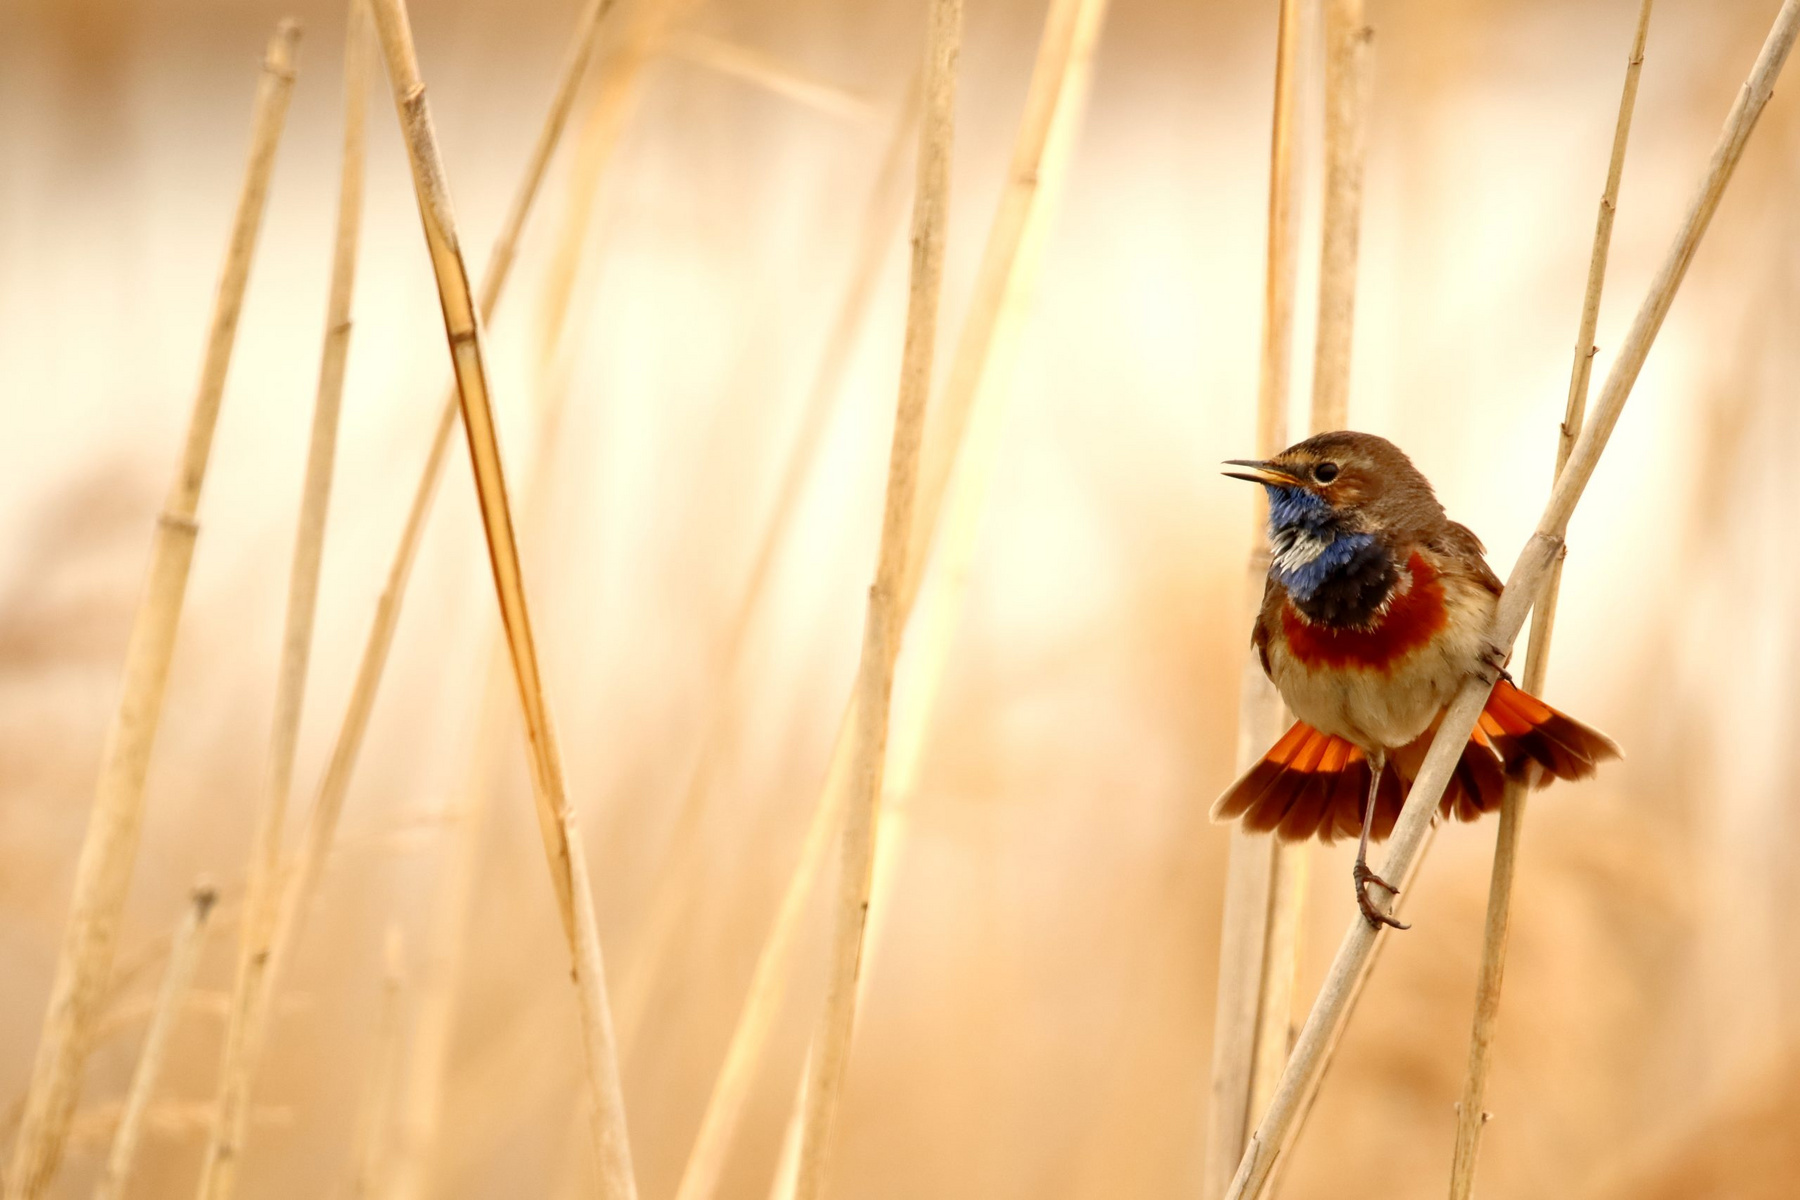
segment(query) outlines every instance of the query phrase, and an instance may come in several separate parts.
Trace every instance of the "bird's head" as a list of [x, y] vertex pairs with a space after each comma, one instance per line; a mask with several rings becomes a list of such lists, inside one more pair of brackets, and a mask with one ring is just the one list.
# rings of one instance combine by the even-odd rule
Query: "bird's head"
[[1226, 476], [1264, 484], [1269, 502], [1269, 531], [1272, 557], [1271, 574], [1302, 599], [1318, 588], [1331, 574], [1365, 558], [1376, 545], [1396, 546], [1426, 533], [1446, 519], [1428, 481], [1397, 446], [1379, 436], [1349, 431], [1321, 433], [1298, 443], [1267, 460], [1229, 460]]

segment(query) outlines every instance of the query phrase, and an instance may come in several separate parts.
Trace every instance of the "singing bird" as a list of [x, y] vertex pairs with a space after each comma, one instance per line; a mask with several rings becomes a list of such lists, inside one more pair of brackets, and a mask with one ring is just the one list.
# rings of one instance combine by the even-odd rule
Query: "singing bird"
[[1447, 705], [1471, 674], [1493, 684], [1492, 692], [1441, 801], [1440, 812], [1469, 821], [1497, 808], [1509, 777], [1539, 788], [1552, 779], [1583, 779], [1621, 752], [1612, 740], [1516, 687], [1504, 672], [1505, 654], [1488, 636], [1502, 587], [1473, 531], [1449, 519], [1428, 481], [1400, 449], [1378, 435], [1341, 431], [1318, 434], [1265, 461], [1231, 460], [1226, 475], [1264, 485], [1268, 497], [1269, 573], [1252, 640], [1262, 666], [1298, 720], [1213, 806], [1212, 816], [1287, 839], [1359, 837], [1353, 877], [1358, 907], [1372, 926], [1407, 927], [1376, 907], [1366, 891], [1371, 882], [1396, 895], [1399, 889], [1368, 869], [1368, 840], [1388, 837]]

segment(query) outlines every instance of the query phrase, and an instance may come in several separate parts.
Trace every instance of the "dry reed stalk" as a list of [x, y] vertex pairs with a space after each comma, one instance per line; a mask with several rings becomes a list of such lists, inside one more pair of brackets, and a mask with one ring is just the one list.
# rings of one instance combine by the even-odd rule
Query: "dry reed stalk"
[[[1800, 29], [1800, 0], [1785, 0], [1751, 72], [1727, 118], [1704, 175], [1664, 261], [1651, 284], [1603, 386], [1592, 417], [1575, 442], [1538, 525], [1511, 571], [1490, 635], [1494, 643], [1509, 650], [1562, 549], [1568, 522], [1595, 468], [1659, 330]], [[1381, 935], [1359, 916], [1352, 922], [1298, 1040], [1279, 1087], [1240, 1164], [1228, 1200], [1247, 1200], [1262, 1194], [1276, 1159], [1285, 1151], [1291, 1127], [1312, 1078], [1323, 1065], [1323, 1054], [1353, 992], [1361, 967]], [[1407, 876], [1446, 785], [1486, 701], [1490, 686], [1471, 676], [1448, 707], [1394, 831], [1380, 873], [1391, 879]]]
[[857, 980], [876, 849], [876, 836], [893, 677], [902, 626], [901, 592], [908, 574], [927, 403], [931, 387], [946, 234], [962, 0], [932, 0], [927, 27], [924, 118], [921, 125], [912, 226], [912, 255], [905, 339], [876, 575], [870, 591], [856, 688], [858, 715], [852, 742], [849, 794], [843, 823], [842, 856], [826, 997], [814, 1035], [803, 1123], [797, 1196], [817, 1200], [824, 1194], [831, 1137], [847, 1068], [856, 1009]]
[[[422, 971], [412, 1051], [400, 1090], [392, 1170], [386, 1194], [397, 1200], [421, 1200], [428, 1192], [457, 1015], [458, 984], [477, 896], [476, 886], [487, 847], [483, 837], [493, 785], [493, 771], [508, 701], [506, 651], [503, 639], [497, 637], [484, 685], [474, 741], [457, 816], [456, 837], [432, 909], [436, 917]], [[530, 494], [541, 494], [542, 489], [534, 486]]]
[[359, 1200], [366, 1200], [378, 1194], [387, 1150], [393, 1092], [399, 1064], [402, 1039], [402, 1002], [406, 980], [403, 938], [399, 925], [389, 925], [384, 950], [384, 974], [375, 1052], [370, 1057], [362, 1104], [353, 1143], [356, 1148], [352, 1195]]
[[603, 963], [579, 839], [568, 808], [566, 783], [538, 663], [492, 409], [479, 318], [456, 235], [444, 173], [403, 0], [374, 0], [376, 23], [411, 164], [424, 232], [438, 285], [478, 497], [528, 739], [532, 782], [551, 878], [570, 945], [573, 976], [581, 1018], [594, 1141], [603, 1194], [634, 1199], [636, 1195], [610, 1015], [606, 1004]]
[[[210, 1100], [164, 1100], [152, 1104], [143, 1117], [144, 1136], [164, 1140], [193, 1140], [207, 1136], [213, 1123], [216, 1109]], [[124, 1102], [115, 1101], [81, 1109], [74, 1116], [69, 1141], [75, 1147], [110, 1146], [124, 1115]], [[298, 1112], [291, 1106], [259, 1106], [253, 1113], [253, 1123], [260, 1128], [293, 1128]]]
[[[1057, 0], [1047, 17], [1004, 193], [992, 225], [944, 394], [928, 415], [920, 461], [913, 543], [895, 610], [900, 630], [910, 621], [944, 500], [970, 424], [989, 421], [997, 436], [999, 417], [979, 417], [1001, 392], [1012, 343], [1033, 287], [1048, 197], [1063, 176], [1104, 6], [1092, 0]], [[808, 898], [823, 869], [827, 844], [847, 801], [853, 734], [861, 722], [860, 696], [853, 692], [840, 721], [828, 775], [771, 932], [759, 960], [679, 1191], [681, 1200], [698, 1200], [715, 1192], [730, 1143], [787, 991]], [[983, 488], [973, 482], [964, 492], [970, 507], [951, 524], [970, 532]], [[978, 465], [965, 473], [973, 481], [987, 473]], [[918, 522], [933, 523], [921, 536]], [[806, 1108], [804, 1089], [796, 1113]]]
[[125, 1192], [148, 1110], [157, 1085], [170, 1039], [183, 1011], [204, 943], [208, 922], [217, 898], [216, 890], [203, 882], [193, 887], [187, 911], [174, 940], [153, 1016], [148, 1027], [104, 1171], [94, 1191], [95, 1200], [118, 1200]]
[[1370, 61], [1372, 33], [1366, 26], [1363, 0], [1325, 0], [1325, 188], [1322, 231], [1322, 260], [1312, 402], [1312, 424], [1315, 431], [1343, 428], [1347, 409], [1370, 85], [1372, 77]]
[[609, 51], [578, 133], [568, 173], [565, 204], [543, 280], [538, 318], [537, 362], [553, 362], [567, 325], [601, 182], [641, 88], [643, 76], [676, 21], [694, 7], [700, 0], [644, 0], [626, 13], [627, 26], [615, 38], [615, 47]]
[[281, 855], [308, 670], [346, 367], [352, 327], [351, 316], [362, 209], [365, 156], [365, 123], [371, 56], [367, 12], [362, 0], [351, 0], [346, 21], [344, 60], [344, 117], [339, 188], [326, 324], [292, 565], [263, 795], [252, 845], [245, 916], [239, 927], [239, 953], [231, 1008], [221, 1054], [218, 1131], [210, 1138], [202, 1172], [201, 1197], [220, 1198], [233, 1193], [239, 1149], [247, 1129], [250, 1075], [245, 1051], [264, 983], [279, 900]]
[[[976, 396], [963, 437], [950, 496], [932, 552], [934, 586], [920, 595], [920, 608], [910, 616], [905, 629], [910, 652], [906, 687], [893, 715], [889, 773], [879, 819], [878, 844], [865, 935], [865, 965], [858, 978], [859, 1005], [866, 996], [871, 976], [866, 965], [879, 951], [893, 908], [893, 896], [912, 823], [909, 808], [936, 704], [959, 625], [983, 513], [1004, 430], [1011, 369], [1033, 291], [1043, 244], [1085, 106], [1094, 55], [1108, 0], [1081, 0], [1059, 100], [1041, 164], [1038, 200], [1026, 224], [1013, 279], [992, 330], [988, 367], [979, 373], [981, 395]], [[793, 1200], [798, 1186], [802, 1124], [807, 1105], [803, 1089], [790, 1116], [769, 1194], [770, 1200]], [[811, 1048], [802, 1071], [802, 1090], [811, 1074]]]
[[158, 519], [144, 591], [136, 612], [126, 659], [122, 695], [104, 748], [93, 810], [77, 868], [73, 898], [4, 1194], [6, 1200], [30, 1200], [42, 1194], [58, 1164], [79, 1090], [81, 1071], [106, 992], [120, 920], [135, 861], [144, 809], [144, 791], [198, 532], [196, 515], [275, 158], [295, 75], [294, 58], [300, 35], [299, 23], [284, 19], [268, 42], [253, 107], [251, 144], [213, 313], [201, 376], [176, 477]]
[[[1522, 781], [1510, 781], [1504, 790], [1496, 840], [1465, 1083], [1458, 1107], [1449, 1200], [1468, 1200], [1472, 1196], [1481, 1136], [1490, 1115], [1485, 1111], [1485, 1096], [1499, 1009], [1510, 926], [1511, 902], [1527, 791]], [[1642, 0], [1626, 71], [1604, 189], [1599, 205], [1564, 417], [1556, 445], [1555, 478], [1562, 474], [1583, 424], [1593, 357], [1597, 351], [1594, 339], [1620, 185], [1653, 1]], [[1559, 554], [1550, 568], [1534, 608], [1522, 686], [1535, 696], [1543, 693], [1564, 555]]]
[[727, 76], [745, 80], [773, 93], [830, 116], [855, 122], [871, 122], [877, 116], [874, 107], [866, 97], [834, 84], [808, 76], [769, 55], [704, 34], [686, 32], [670, 38], [668, 49], [670, 54]]
[[[289, 868], [262, 975], [261, 988], [242, 1039], [241, 1066], [226, 1075], [241, 1075], [242, 1106], [253, 1086], [270, 1015], [270, 1004], [320, 883], [394, 639], [407, 586], [442, 473], [459, 409], [458, 391], [453, 385], [446, 395], [359, 661], [349, 700], [298, 849]], [[596, 51], [602, 20], [616, 0], [588, 0], [577, 22], [547, 113], [490, 256], [479, 300], [482, 320], [491, 319], [509, 281], [524, 227], [570, 115], [580, 83]], [[209, 1148], [207, 1178], [218, 1178], [212, 1161], [241, 1155], [241, 1137], [236, 1144]], [[216, 1185], [203, 1182], [202, 1200], [224, 1200], [236, 1171], [226, 1167], [226, 1178]], [[242, 1121], [221, 1103], [220, 1118]]]
[[999, 458], [1019, 340], [1032, 306], [1045, 240], [1067, 173], [1067, 166], [1085, 109], [1094, 56], [1109, 0], [1075, 0], [1071, 39], [1060, 69], [1055, 110], [1036, 170], [1037, 188], [990, 334], [983, 369], [973, 375], [980, 392], [974, 397], [937, 535], [931, 543], [932, 584], [908, 610], [904, 631], [909, 650], [905, 688], [893, 705], [886, 777], [880, 811], [876, 858], [859, 985], [866, 996], [868, 963], [877, 952], [892, 907], [890, 902], [911, 821], [908, 813], [934, 712], [955, 644], [989, 490]]
[[[1301, 1138], [1323, 1084], [1328, 1076], [1343, 1034], [1355, 1012], [1365, 986], [1379, 964], [1388, 942], [1384, 939], [1378, 942], [1351, 982], [1343, 1016], [1332, 1030], [1321, 1054], [1322, 1063], [1313, 1076], [1302, 1099], [1289, 1136], [1290, 1143]], [[1414, 882], [1435, 841], [1441, 823], [1434, 820], [1428, 828], [1419, 850], [1400, 881], [1401, 893], [1395, 902], [1394, 915], [1404, 915]], [[1282, 1170], [1287, 1161], [1285, 1157], [1278, 1161], [1270, 1185], [1271, 1194], [1277, 1194]]]
[[622, 975], [617, 1008], [621, 1045], [633, 1045], [655, 984], [693, 900], [692, 871], [699, 854], [714, 774], [745, 713], [738, 699], [751, 622], [767, 592], [777, 558], [791, 528], [844, 390], [844, 379], [878, 289], [884, 265], [904, 216], [910, 177], [907, 168], [924, 97], [916, 74], [903, 102], [867, 202], [846, 290], [824, 343], [824, 353], [802, 408], [796, 439], [789, 450], [768, 518], [764, 521], [745, 582], [721, 643], [718, 694], [703, 726], [693, 766], [655, 878], [642, 927]]
[[[1303, 857], [1278, 839], [1232, 830], [1223, 908], [1202, 1196], [1214, 1200], [1227, 1189], [1266, 1083], [1285, 1059], [1291, 1012], [1292, 972]], [[1299, 95], [1303, 17], [1301, 0], [1282, 0], [1279, 13], [1272, 125], [1256, 443], [1258, 458], [1271, 457], [1286, 445], [1296, 281], [1298, 273]], [[1237, 760], [1241, 768], [1254, 761], [1280, 735], [1287, 713], [1279, 695], [1252, 655], [1247, 655], [1241, 671]], [[1246, 592], [1252, 610], [1260, 604], [1269, 566], [1265, 497], [1256, 497]]]
[[[791, 1200], [797, 1185], [801, 1127], [800, 1118], [801, 1106], [797, 1104], [787, 1124], [767, 1200]], [[810, 1047], [806, 1061], [803, 1067], [803, 1075], [810, 1070]]]
[[[484, 835], [502, 737], [511, 733], [508, 725], [510, 668], [506, 641], [497, 628], [484, 680], [467, 770], [455, 818], [456, 835], [433, 911], [438, 916], [422, 974], [412, 1051], [402, 1090], [388, 1194], [398, 1200], [417, 1200], [427, 1192], [457, 1016], [457, 987], [477, 898], [476, 886], [486, 849]], [[526, 543], [541, 542], [547, 517], [549, 460], [566, 410], [567, 388], [540, 389], [521, 503], [521, 535]]]

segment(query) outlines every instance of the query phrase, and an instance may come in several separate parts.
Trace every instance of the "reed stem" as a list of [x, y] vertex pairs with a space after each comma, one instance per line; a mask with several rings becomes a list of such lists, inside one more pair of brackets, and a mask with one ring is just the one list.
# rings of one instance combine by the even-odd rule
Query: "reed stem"
[[835, 118], [858, 123], [872, 122], [877, 114], [867, 98], [832, 83], [808, 75], [768, 55], [722, 39], [692, 32], [685, 32], [670, 38], [669, 53], [728, 77], [738, 78], [806, 107]]
[[[946, 525], [955, 530], [936, 551], [942, 559], [961, 559], [955, 544], [972, 536], [1002, 417], [997, 413], [1020, 324], [1029, 306], [1052, 200], [1065, 174], [1105, 6], [1095, 0], [1057, 0], [1047, 17], [1006, 184], [979, 267], [975, 292], [943, 395], [927, 414], [912, 544], [897, 616], [903, 630], [910, 620], [938, 530]], [[829, 771], [800, 855], [757, 967], [682, 1182], [680, 1200], [700, 1200], [715, 1193], [730, 1143], [790, 983], [800, 927], [847, 797], [853, 733], [860, 719], [860, 695], [853, 693], [840, 721]], [[896, 727], [897, 734], [921, 736], [932, 687], [920, 688], [921, 711]], [[897, 745], [896, 784], [905, 787], [917, 739]], [[946, 490], [959, 470], [954, 513], [940, 520]], [[941, 614], [945, 637], [955, 622], [956, 598], [948, 594]], [[962, 569], [946, 561], [947, 593], [957, 593]], [[982, 445], [969, 464], [958, 465], [969, 442]], [[807, 1105], [804, 1090], [795, 1110], [797, 1120]], [[929, 519], [934, 527], [921, 533], [918, 523]]]
[[[349, 699], [299, 845], [287, 870], [259, 986], [241, 1037], [241, 1067], [224, 1075], [241, 1093], [229, 1107], [222, 1099], [218, 1116], [242, 1129], [242, 1117], [235, 1112], [248, 1103], [272, 1011], [271, 1003], [318, 891], [396, 633], [402, 605], [457, 422], [459, 394], [453, 385], [445, 398], [359, 661]], [[602, 19], [617, 0], [589, 0], [578, 21], [549, 107], [492, 251], [480, 295], [481, 319], [491, 319], [511, 276], [524, 226], [535, 204], [550, 161], [567, 124], [580, 83], [597, 49]], [[235, 1167], [228, 1164], [242, 1153], [242, 1137], [231, 1140], [229, 1126], [215, 1132], [207, 1165], [200, 1200], [227, 1200], [235, 1183]]]
[[379, 1194], [388, 1155], [393, 1096], [399, 1065], [402, 1040], [402, 1004], [406, 982], [404, 943], [399, 925], [391, 925], [388, 931], [384, 951], [384, 976], [375, 1048], [370, 1058], [354, 1142], [356, 1149], [352, 1194], [355, 1200], [367, 1200]]
[[894, 671], [906, 605], [901, 593], [908, 574], [927, 402], [931, 388], [947, 223], [958, 60], [962, 28], [962, 0], [933, 0], [928, 11], [924, 118], [921, 126], [912, 229], [912, 255], [906, 330], [876, 574], [870, 592], [856, 689], [858, 717], [854, 725], [839, 882], [825, 1005], [815, 1032], [803, 1122], [797, 1195], [804, 1200], [818, 1200], [825, 1192], [831, 1139], [845, 1077], [856, 1013], [857, 981], [876, 850], [876, 837]]
[[718, 766], [742, 722], [744, 705], [738, 700], [751, 623], [769, 588], [779, 553], [790, 531], [823, 447], [832, 418], [844, 395], [844, 380], [905, 210], [911, 155], [924, 96], [916, 76], [901, 107], [868, 200], [846, 291], [826, 339], [824, 354], [802, 407], [797, 438], [789, 451], [768, 519], [763, 523], [745, 583], [722, 640], [717, 694], [703, 725], [697, 754], [652, 889], [636, 950], [628, 957], [619, 992], [618, 1017], [622, 1045], [629, 1048], [635, 1041], [652, 992], [691, 904], [693, 872], [703, 840], [712, 784]]
[[1371, 82], [1372, 32], [1365, 23], [1364, 0], [1325, 0], [1325, 188], [1322, 229], [1322, 258], [1312, 400], [1312, 426], [1315, 432], [1342, 429], [1347, 421], [1364, 170]]
[[[1703, 236], [1800, 30], [1800, 0], [1785, 0], [1749, 76], [1735, 101], [1696, 193], [1662, 265], [1654, 278], [1603, 386], [1592, 417], [1577, 438], [1538, 525], [1511, 572], [1489, 637], [1496, 645], [1510, 649], [1562, 548], [1568, 523], [1594, 471]], [[1301, 1033], [1276, 1095], [1247, 1147], [1228, 1199], [1245, 1200], [1262, 1195], [1277, 1158], [1286, 1151], [1290, 1129], [1312, 1077], [1324, 1064], [1324, 1052], [1356, 986], [1360, 963], [1369, 956], [1381, 935], [1359, 916], [1354, 918]], [[1491, 686], [1471, 676], [1448, 707], [1394, 831], [1380, 874], [1390, 879], [1405, 877], [1487, 698]]]
[[[1300, 891], [1292, 877], [1305, 861], [1274, 838], [1231, 831], [1222, 921], [1202, 1197], [1216, 1200], [1227, 1187], [1258, 1107], [1257, 1094], [1285, 1061], [1291, 1002], [1294, 932]], [[1282, 0], [1279, 11], [1272, 124], [1256, 442], [1258, 458], [1270, 458], [1286, 446], [1298, 256], [1299, 112], [1303, 12], [1301, 0]], [[1238, 767], [1245, 769], [1279, 737], [1287, 715], [1281, 698], [1253, 655], [1246, 655], [1240, 678]], [[1246, 588], [1247, 603], [1253, 612], [1261, 606], [1269, 562], [1265, 497], [1256, 496]]]
[[[1449, 1193], [1451, 1200], [1470, 1200], [1482, 1134], [1489, 1116], [1484, 1106], [1509, 938], [1512, 894], [1527, 793], [1523, 781], [1513, 780], [1504, 789], [1496, 841], [1465, 1082], [1459, 1104]], [[1560, 478], [1583, 424], [1595, 345], [1594, 339], [1620, 185], [1653, 2], [1642, 0], [1626, 72], [1604, 188], [1598, 211], [1565, 412], [1557, 442], [1555, 475]], [[1523, 683], [1525, 691], [1542, 696], [1564, 557], [1560, 553], [1552, 564], [1533, 612]]]
[[376, 23], [409, 156], [424, 230], [437, 282], [496, 587], [528, 737], [532, 783], [552, 881], [570, 945], [592, 1108], [592, 1132], [605, 1196], [632, 1198], [636, 1195], [601, 955], [583, 861], [579, 863], [582, 889], [576, 888], [580, 842], [568, 809], [566, 784], [536, 652], [492, 408], [478, 313], [454, 227], [447, 186], [403, 0], [374, 0]]
[[217, 896], [216, 889], [202, 882], [193, 888], [185, 916], [176, 933], [162, 983], [104, 1171], [94, 1193], [95, 1200], [120, 1200], [128, 1184], [144, 1125], [161, 1073], [171, 1036], [184, 1010]]
[[308, 672], [346, 366], [352, 327], [351, 315], [363, 203], [367, 96], [372, 52], [364, 0], [351, 0], [347, 14], [344, 55], [344, 118], [336, 225], [324, 338], [292, 564], [270, 742], [249, 868], [245, 914], [239, 928], [239, 953], [232, 1000], [221, 1057], [217, 1131], [209, 1138], [200, 1195], [217, 1200], [234, 1192], [238, 1153], [248, 1129], [250, 1073], [247, 1043], [263, 988], [279, 901], [281, 853]]
[[158, 520], [144, 592], [136, 612], [126, 658], [122, 695], [104, 748], [93, 810], [77, 867], [74, 893], [12, 1159], [5, 1180], [4, 1200], [34, 1200], [43, 1194], [61, 1159], [95, 1022], [102, 1006], [141, 832], [146, 782], [198, 532], [196, 517], [275, 158], [293, 84], [300, 26], [284, 19], [269, 40], [253, 105], [251, 144], [213, 313], [201, 376], [176, 476]]

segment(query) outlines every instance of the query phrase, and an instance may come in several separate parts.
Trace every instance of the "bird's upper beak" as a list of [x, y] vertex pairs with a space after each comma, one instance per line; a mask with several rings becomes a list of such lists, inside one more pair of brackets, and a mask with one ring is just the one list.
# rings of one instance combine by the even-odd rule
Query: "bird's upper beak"
[[1243, 468], [1239, 470], [1227, 470], [1222, 473], [1232, 478], [1279, 487], [1294, 487], [1302, 482], [1299, 477], [1286, 468], [1270, 461], [1254, 460], [1226, 460], [1225, 466]]

